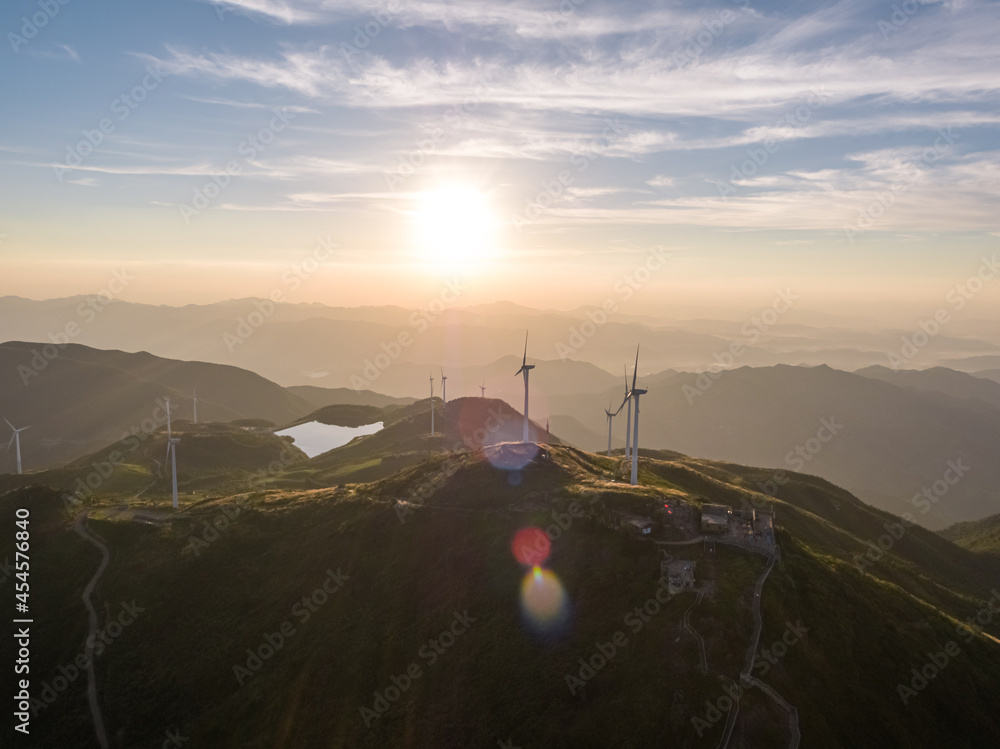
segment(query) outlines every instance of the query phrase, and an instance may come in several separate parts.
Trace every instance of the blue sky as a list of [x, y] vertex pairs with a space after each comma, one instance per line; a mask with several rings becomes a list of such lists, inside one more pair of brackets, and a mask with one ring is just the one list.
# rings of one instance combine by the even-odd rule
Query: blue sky
[[[349, 0], [104, 2], [7, 2], [1, 11], [0, 254], [7, 268], [0, 293], [42, 297], [81, 292], [125, 261], [148, 271], [129, 293], [138, 299], [181, 303], [266, 293], [270, 278], [329, 235], [339, 244], [337, 257], [298, 298], [333, 303], [411, 302], [434, 282], [413, 239], [427, 195], [446, 187], [475, 191], [496, 217], [486, 280], [479, 282], [477, 300], [508, 299], [558, 308], [588, 303], [606, 278], [659, 245], [671, 250], [673, 262], [658, 291], [761, 289], [788, 278], [834, 299], [833, 278], [871, 296], [931, 298], [978, 267], [980, 255], [996, 252], [1000, 65], [1000, 6], [995, 2], [660, 3], [638, 2], [353, 2]], [[226, 185], [196, 213], [197, 193], [214, 192], [213, 179]]]

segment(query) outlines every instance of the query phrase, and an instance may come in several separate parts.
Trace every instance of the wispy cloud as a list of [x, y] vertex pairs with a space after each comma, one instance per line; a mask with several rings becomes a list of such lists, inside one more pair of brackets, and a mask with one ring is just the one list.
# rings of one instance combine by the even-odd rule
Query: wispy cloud
[[28, 46], [23, 51], [30, 56], [39, 59], [66, 60], [77, 62], [81, 62], [81, 58], [73, 46], [66, 44], [58, 44], [51, 47]]
[[397, 62], [363, 50], [348, 60], [334, 47], [281, 49], [274, 57], [249, 57], [224, 53], [196, 53], [173, 48], [161, 63], [174, 73], [231, 81], [246, 81], [270, 88], [282, 88], [313, 99], [350, 106], [376, 109], [455, 105], [478, 88], [487, 102], [536, 110], [603, 112], [640, 116], [712, 116], [735, 120], [765, 120], [797, 104], [813, 90], [823, 86], [833, 104], [866, 99], [870, 102], [932, 103], [995, 100], [1000, 84], [994, 73], [1000, 56], [990, 28], [997, 12], [977, 5], [962, 14], [947, 14], [935, 19], [912, 18], [905, 38], [923, 40], [919, 48], [893, 39], [882, 43], [873, 24], [866, 32], [821, 49], [793, 47], [785, 34], [730, 49], [709, 50], [694, 67], [678, 68], [671, 52], [677, 51], [657, 40], [630, 42], [628, 56], [621, 47], [583, 44], [564, 60], [518, 59], [512, 52], [483, 57], [448, 60], [419, 57]]

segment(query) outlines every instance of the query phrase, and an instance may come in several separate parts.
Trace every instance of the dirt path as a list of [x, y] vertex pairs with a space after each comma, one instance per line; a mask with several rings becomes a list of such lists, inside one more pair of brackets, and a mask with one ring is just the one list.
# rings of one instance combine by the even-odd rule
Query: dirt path
[[109, 744], [98, 697], [96, 672], [93, 651], [98, 629], [98, 615], [91, 601], [91, 597], [110, 560], [110, 552], [106, 545], [87, 530], [86, 524], [87, 513], [85, 512], [78, 516], [74, 524], [74, 529], [77, 534], [100, 549], [102, 554], [102, 559], [95, 574], [85, 588], [81, 597], [89, 615], [89, 631], [85, 646], [88, 677], [88, 697], [98, 742], [103, 749], [108, 749]]
[[[776, 702], [789, 716], [789, 749], [798, 749], [800, 738], [797, 709], [785, 700], [772, 688], [751, 674], [763, 626], [761, 611], [763, 585], [777, 561], [777, 554], [771, 554], [765, 569], [757, 580], [754, 589], [753, 610], [755, 625], [752, 642], [748, 648], [743, 670], [740, 675], [740, 681], [745, 685], [758, 687]], [[719, 749], [725, 749], [729, 743], [739, 711], [739, 699], [733, 701], [723, 736], [719, 744]]]

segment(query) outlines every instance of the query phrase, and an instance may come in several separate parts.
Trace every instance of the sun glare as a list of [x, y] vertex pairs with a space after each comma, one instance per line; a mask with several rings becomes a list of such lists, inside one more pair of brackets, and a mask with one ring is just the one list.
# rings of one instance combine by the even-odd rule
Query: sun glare
[[423, 193], [417, 209], [416, 224], [416, 238], [422, 261], [436, 270], [469, 270], [480, 269], [490, 257], [495, 249], [498, 221], [486, 195], [474, 187], [456, 185], [429, 191]]

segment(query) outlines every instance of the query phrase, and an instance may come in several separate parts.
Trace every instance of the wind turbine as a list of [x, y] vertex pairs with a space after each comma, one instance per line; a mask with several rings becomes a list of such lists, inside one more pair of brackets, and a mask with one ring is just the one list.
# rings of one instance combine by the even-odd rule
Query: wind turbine
[[443, 372], [443, 368], [441, 368], [442, 394], [443, 405], [446, 405], [446, 382], [447, 378]]
[[633, 428], [634, 430], [632, 450], [631, 484], [636, 486], [637, 482], [638, 458], [638, 435], [639, 413], [639, 404], [640, 396], [649, 392], [644, 389], [638, 389], [636, 384], [638, 361], [638, 345], [631, 392], [631, 396], [635, 401], [635, 419]]
[[485, 396], [485, 380], [482, 382], [484, 383], [479, 386], [481, 391], [481, 397], [484, 398]]
[[535, 367], [535, 365], [527, 365], [526, 360], [526, 348], [528, 333], [526, 332], [524, 352], [522, 366], [514, 375], [523, 374], [524, 384], [525, 389], [523, 419], [523, 442], [529, 442], [529, 417], [528, 413], [529, 407], [529, 371]]
[[178, 509], [177, 471], [176, 464], [176, 445], [180, 442], [180, 438], [168, 438], [168, 454], [171, 461], [172, 483], [172, 506], [174, 510]]
[[430, 431], [431, 437], [435, 433], [434, 426], [434, 416], [433, 391], [434, 393], [433, 385], [434, 379], [431, 373], [430, 378], [430, 405], [431, 423], [431, 427]]
[[22, 474], [22, 466], [20, 444], [19, 434], [29, 428], [31, 425], [20, 428], [15, 428], [11, 422], [4, 417], [4, 420], [14, 432], [9, 443], [8, 442], [7, 450], [9, 450], [12, 443], [16, 445], [16, 462], [17, 474]]
[[170, 396], [165, 396], [165, 404], [167, 419], [168, 436], [167, 445], [167, 453], [166, 457], [169, 461], [170, 455], [170, 442], [172, 438], [171, 413]]
[[609, 403], [609, 407], [605, 411], [608, 421], [608, 447], [607, 454], [610, 458], [611, 454], [612, 423], [613, 419], [621, 409], [614, 413], [610, 411], [611, 403]]
[[198, 404], [197, 393], [196, 388], [195, 388], [192, 395], [193, 409], [193, 423], [198, 425], [198, 415], [197, 408]]

